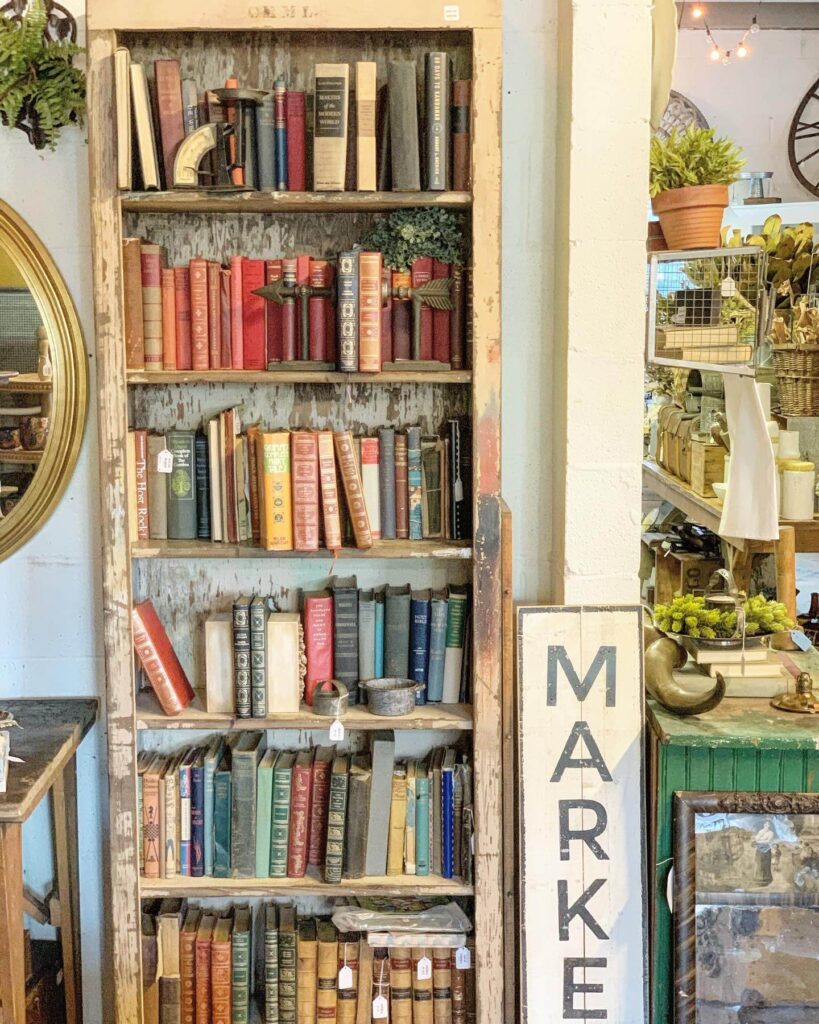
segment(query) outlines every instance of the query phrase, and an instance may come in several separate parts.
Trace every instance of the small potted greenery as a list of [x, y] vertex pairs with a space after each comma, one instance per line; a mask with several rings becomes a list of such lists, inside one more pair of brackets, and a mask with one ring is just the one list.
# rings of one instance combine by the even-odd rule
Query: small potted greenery
[[704, 596], [687, 595], [674, 597], [669, 604], [657, 604], [654, 609], [654, 622], [658, 629], [680, 642], [692, 653], [700, 647], [708, 648], [751, 647], [766, 645], [772, 635], [792, 629], [794, 625], [782, 603], [767, 599], [761, 594], [744, 599], [739, 606], [744, 610], [745, 638], [741, 634], [741, 626], [736, 606], [715, 605]]
[[654, 212], [658, 215], [667, 244], [671, 250], [713, 248], [720, 246], [720, 230], [723, 212], [728, 203], [728, 186], [734, 182], [744, 164], [740, 151], [728, 138], [714, 138], [714, 130], [691, 127], [680, 135], [675, 128], [666, 139], [652, 138], [650, 150], [650, 192]]

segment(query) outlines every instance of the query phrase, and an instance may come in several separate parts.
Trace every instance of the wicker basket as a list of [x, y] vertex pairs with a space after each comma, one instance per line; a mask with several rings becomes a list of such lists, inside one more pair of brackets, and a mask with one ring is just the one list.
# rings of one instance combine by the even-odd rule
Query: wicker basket
[[787, 416], [819, 416], [819, 345], [811, 346], [791, 346], [775, 347], [773, 351], [775, 371], [777, 379], [781, 414]]

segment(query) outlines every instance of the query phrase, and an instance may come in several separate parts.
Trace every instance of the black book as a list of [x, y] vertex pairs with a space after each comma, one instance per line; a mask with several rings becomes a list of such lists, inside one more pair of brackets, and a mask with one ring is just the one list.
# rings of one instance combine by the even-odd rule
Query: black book
[[343, 864], [345, 878], [360, 878], [366, 876], [367, 841], [372, 774], [369, 754], [355, 754], [352, 758], [349, 775]]
[[211, 536], [210, 509], [210, 482], [208, 438], [203, 434], [197, 433], [195, 437], [195, 473], [197, 516], [197, 538], [210, 540]]
[[346, 685], [349, 691], [349, 704], [358, 703], [358, 594], [356, 576], [346, 578], [332, 577], [331, 584], [333, 594], [334, 620], [333, 637], [334, 645], [333, 660], [335, 678]]
[[256, 828], [257, 774], [258, 764], [261, 757], [264, 734], [260, 732], [248, 732], [242, 734], [232, 748], [231, 789], [231, 875], [236, 878], [253, 878], [256, 873]]
[[233, 604], [233, 637], [235, 709], [237, 718], [250, 718], [252, 710], [251, 697], [250, 632], [250, 609], [251, 597], [241, 597]]
[[385, 599], [384, 677], [409, 678], [410, 620], [410, 586], [406, 585], [395, 587], [387, 585]]
[[450, 527], [450, 535], [452, 540], [469, 540], [472, 535], [471, 431], [467, 422], [457, 419], [450, 419], [447, 423], [449, 442], [449, 451], [450, 499], [449, 503]]
[[416, 63], [412, 61], [390, 61], [388, 67], [389, 107], [392, 179], [392, 189], [398, 191], [420, 191], [420, 169], [418, 123], [418, 105]]
[[459, 699], [460, 703], [469, 703], [471, 698], [472, 657], [473, 637], [473, 616], [471, 602], [466, 617], [464, 629], [464, 639], [463, 656], [461, 666], [461, 675]]
[[377, 164], [377, 187], [379, 191], [389, 191], [392, 187], [390, 127], [389, 116], [389, 95], [388, 86], [385, 84], [380, 86], [377, 93], [376, 108]]
[[449, 188], [450, 168], [450, 85], [449, 60], [447, 52], [430, 52], [425, 55], [425, 131], [426, 187], [430, 190], [445, 190]]
[[197, 538], [197, 501], [195, 475], [195, 436], [193, 431], [170, 431], [166, 436], [166, 444], [173, 457], [172, 469], [167, 489], [167, 527], [169, 539], [190, 540]]
[[396, 539], [395, 472], [395, 431], [392, 427], [379, 429], [379, 483], [381, 539]]

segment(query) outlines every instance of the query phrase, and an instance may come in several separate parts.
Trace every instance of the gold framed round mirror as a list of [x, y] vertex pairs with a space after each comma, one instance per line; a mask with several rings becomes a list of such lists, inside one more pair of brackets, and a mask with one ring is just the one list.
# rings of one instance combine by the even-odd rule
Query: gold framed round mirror
[[68, 289], [48, 251], [29, 225], [10, 207], [0, 199], [0, 560], [9, 556], [41, 528], [55, 508], [73, 472], [82, 441], [87, 409], [87, 355], [79, 320]]

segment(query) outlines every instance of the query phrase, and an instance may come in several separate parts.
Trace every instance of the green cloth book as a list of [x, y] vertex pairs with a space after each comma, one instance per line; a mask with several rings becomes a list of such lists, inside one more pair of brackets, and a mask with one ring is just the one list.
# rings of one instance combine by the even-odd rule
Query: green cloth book
[[252, 918], [250, 907], [246, 905], [235, 906], [231, 945], [232, 975], [232, 1024], [249, 1024], [250, 1016], [251, 939]]
[[222, 737], [215, 737], [206, 749], [204, 759], [204, 874], [211, 877], [214, 873], [214, 818], [215, 796], [215, 773], [222, 756], [224, 748], [224, 741]]
[[430, 797], [428, 772], [429, 768], [428, 760], [418, 763], [415, 782], [416, 809], [415, 818], [415, 839], [416, 843], [415, 866], [415, 874], [419, 876], [426, 876], [430, 874], [429, 853], [430, 846], [429, 823], [429, 801]]
[[256, 831], [256, 878], [270, 877], [271, 837], [271, 820], [272, 810], [274, 765], [277, 755], [275, 750], [270, 749], [265, 752], [259, 764], [257, 776]]
[[287, 877], [287, 863], [292, 773], [296, 757], [296, 753], [281, 751], [276, 759], [273, 775], [273, 790], [270, 853], [270, 877], [277, 878]]
[[216, 770], [214, 777], [214, 856], [213, 877], [231, 877], [231, 810], [232, 798], [231, 758], [230, 749], [226, 747]]
[[197, 538], [197, 507], [195, 485], [195, 433], [191, 431], [169, 431], [166, 436], [167, 449], [171, 452], [173, 462], [167, 489], [167, 531], [169, 539], [193, 540]]

